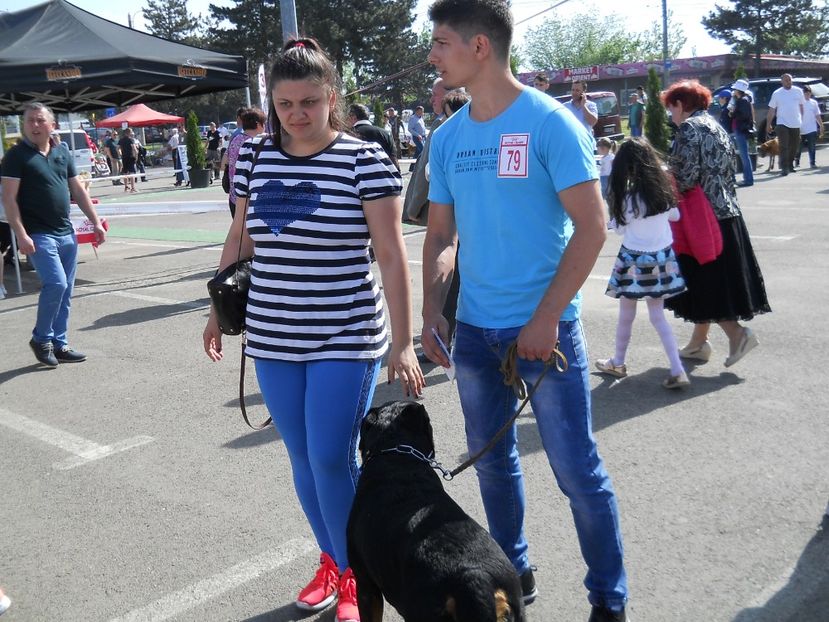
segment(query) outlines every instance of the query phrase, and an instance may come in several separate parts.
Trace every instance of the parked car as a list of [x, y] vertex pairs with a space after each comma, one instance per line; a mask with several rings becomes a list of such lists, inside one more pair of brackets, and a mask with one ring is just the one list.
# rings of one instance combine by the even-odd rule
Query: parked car
[[200, 125], [199, 128], [200, 135], [202, 139], [206, 139], [207, 137], [207, 133], [209, 129], [209, 125]]
[[66, 146], [71, 151], [72, 144], [69, 139], [74, 139], [74, 161], [77, 172], [85, 171], [93, 176], [94, 162], [94, 157], [93, 144], [87, 133], [84, 130], [76, 129], [72, 132], [73, 136], [70, 135], [70, 130], [59, 130], [60, 139]]
[[230, 133], [233, 133], [237, 128], [237, 123], [234, 121], [230, 121], [222, 124], [222, 126], [226, 128]]
[[[598, 120], [593, 129], [594, 136], [597, 138], [606, 137], [617, 141], [624, 138], [622, 131], [618, 100], [614, 92], [607, 91], [598, 91], [586, 93], [588, 99], [596, 104], [598, 115]], [[555, 99], [562, 103], [571, 101], [571, 95], [555, 96]]]
[[[769, 100], [776, 89], [781, 87], [781, 79], [777, 78], [761, 78], [748, 80], [750, 90], [754, 99], [755, 119], [757, 131], [757, 140], [761, 143], [766, 141], [768, 130], [766, 126]], [[793, 77], [792, 81], [794, 86], [801, 86], [808, 84], [812, 91], [812, 98], [817, 101], [820, 110], [824, 125], [829, 124], [829, 86], [823, 83], [820, 78], [800, 77]], [[730, 84], [719, 87], [712, 92], [716, 103], [718, 93], [725, 89], [730, 89]]]

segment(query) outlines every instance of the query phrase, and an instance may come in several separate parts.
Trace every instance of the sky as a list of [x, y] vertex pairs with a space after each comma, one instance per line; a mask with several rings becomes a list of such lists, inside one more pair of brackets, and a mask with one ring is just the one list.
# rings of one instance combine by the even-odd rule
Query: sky
[[[681, 25], [688, 40], [680, 57], [692, 57], [694, 50], [698, 56], [727, 53], [729, 49], [727, 45], [710, 37], [699, 23], [701, 17], [715, 8], [716, 0], [667, 0], [668, 9], [673, 11], [674, 24]], [[513, 0], [512, 5], [516, 28], [515, 42], [520, 43], [528, 28], [539, 25], [546, 16], [555, 16], [566, 18], [582, 10], [586, 3], [581, 0], [571, 0], [558, 7], [521, 24], [517, 23], [556, 4], [559, 0]], [[646, 30], [654, 20], [661, 23], [662, 0], [641, 0], [637, 2], [613, 2], [609, 0], [596, 0], [595, 7], [613, 5], [615, 12], [625, 20], [631, 31]], [[85, 10], [115, 22], [128, 25], [128, 15], [132, 16], [134, 27], [144, 30], [144, 21], [140, 7], [146, 5], [143, 0], [128, 4], [106, 0], [69, 0], [75, 5]], [[209, 4], [233, 6], [233, 2], [226, 0], [187, 0], [191, 12], [209, 15]], [[39, 0], [3, 0], [1, 10], [16, 11], [39, 4]], [[416, 11], [416, 25], [428, 24], [427, 11], [433, 0], [418, 0]], [[282, 33], [275, 33], [278, 38]]]

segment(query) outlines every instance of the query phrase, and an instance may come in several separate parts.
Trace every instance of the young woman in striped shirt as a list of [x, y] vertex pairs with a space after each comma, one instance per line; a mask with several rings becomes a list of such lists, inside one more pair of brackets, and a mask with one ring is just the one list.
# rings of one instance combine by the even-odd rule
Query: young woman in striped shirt
[[[338, 600], [336, 619], [340, 622], [359, 620], [354, 579], [347, 563], [346, 526], [358, 475], [356, 447], [360, 424], [370, 405], [382, 358], [388, 349], [389, 383], [399, 376], [406, 396], [420, 394], [425, 382], [413, 349], [410, 280], [401, 224], [400, 175], [378, 144], [364, 142], [343, 132], [338, 75], [329, 58], [312, 39], [297, 39], [287, 43], [270, 72], [269, 135], [253, 139], [241, 148], [233, 181], [238, 199], [236, 214], [225, 243], [220, 269], [236, 261], [242, 228], [242, 256], [253, 256], [252, 278], [246, 317], [247, 335], [246, 354], [253, 358], [263, 398], [289, 453], [297, 495], [322, 552], [316, 576], [299, 594], [296, 605], [315, 612]], [[212, 310], [204, 334], [204, 349], [215, 362], [222, 358], [221, 334]], [[381, 291], [371, 271], [368, 245], [371, 240], [381, 273], [394, 341], [389, 340]]]

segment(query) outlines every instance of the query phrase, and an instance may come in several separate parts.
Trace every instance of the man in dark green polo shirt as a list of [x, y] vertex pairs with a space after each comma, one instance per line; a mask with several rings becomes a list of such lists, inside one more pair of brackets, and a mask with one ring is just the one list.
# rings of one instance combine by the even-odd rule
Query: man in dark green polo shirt
[[82, 211], [93, 224], [96, 240], [100, 245], [105, 239], [105, 232], [87, 193], [77, 177], [72, 157], [67, 150], [56, 147], [50, 140], [50, 133], [55, 126], [54, 114], [47, 106], [32, 102], [24, 108], [24, 139], [8, 151], [2, 162], [2, 195], [8, 222], [17, 237], [19, 249], [29, 257], [42, 283], [36, 321], [30, 344], [39, 363], [53, 368], [62, 363], [85, 361], [86, 356], [70, 348], [67, 341], [68, 322], [77, 261], [78, 245], [70, 219], [70, 191]]

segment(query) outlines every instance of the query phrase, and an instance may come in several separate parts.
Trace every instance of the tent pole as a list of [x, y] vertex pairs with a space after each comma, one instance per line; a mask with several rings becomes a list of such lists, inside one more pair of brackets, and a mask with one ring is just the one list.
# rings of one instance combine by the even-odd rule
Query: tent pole
[[250, 108], [251, 107], [251, 103], [250, 88], [248, 85], [245, 89], [246, 103], [246, 107]]

